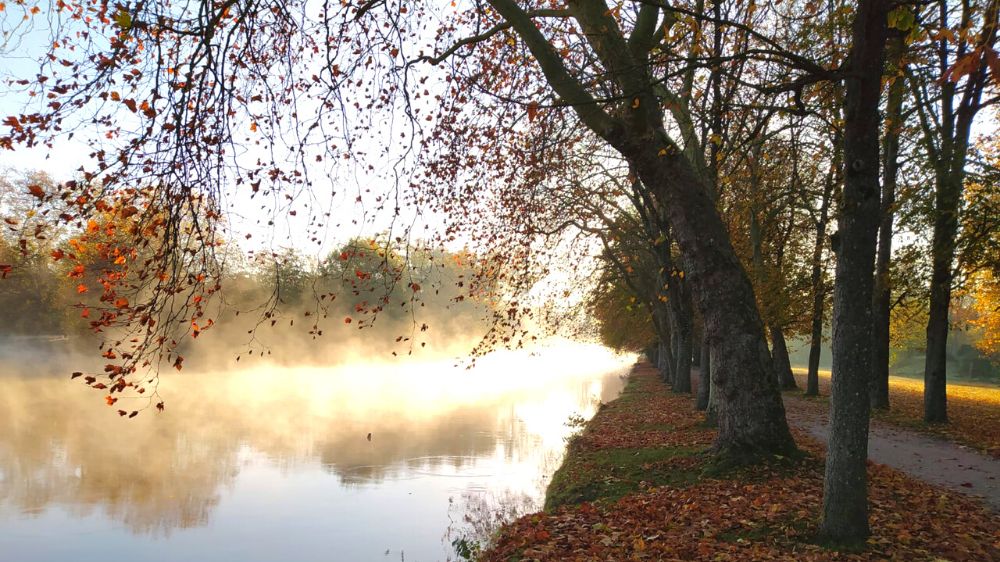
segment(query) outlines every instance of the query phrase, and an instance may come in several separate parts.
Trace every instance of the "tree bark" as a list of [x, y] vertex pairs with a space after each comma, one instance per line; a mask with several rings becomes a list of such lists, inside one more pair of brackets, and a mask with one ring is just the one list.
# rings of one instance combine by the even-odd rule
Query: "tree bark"
[[772, 359], [777, 381], [781, 388], [785, 390], [797, 389], [797, 385], [791, 368], [787, 345], [782, 328], [776, 325], [769, 326], [771, 336], [772, 346]]
[[691, 305], [691, 293], [689, 285], [681, 279], [675, 277], [674, 282], [678, 286], [675, 313], [677, 320], [677, 351], [675, 359], [676, 363], [673, 388], [674, 392], [681, 393], [691, 393], [691, 378], [693, 347], [693, 313]]
[[786, 453], [794, 449], [778, 387], [771, 373], [770, 357], [751, 284], [732, 248], [726, 229], [716, 209], [685, 160], [675, 152], [670, 155], [663, 143], [629, 139], [615, 143], [635, 165], [644, 183], [655, 190], [659, 200], [669, 200], [668, 212], [674, 235], [688, 265], [687, 280], [691, 283], [696, 303], [704, 321], [708, 344], [711, 349], [711, 379], [716, 386], [719, 432], [715, 447], [720, 453], [741, 456], [775, 452]]
[[952, 271], [958, 226], [957, 216], [962, 187], [960, 174], [947, 173], [937, 181], [936, 203], [932, 247], [932, 273], [930, 287], [929, 315], [926, 333], [926, 345], [924, 399], [924, 420], [930, 423], [947, 423], [947, 343], [950, 324], [949, 317], [953, 275]]
[[896, 31], [889, 43], [890, 68], [896, 75], [890, 88], [886, 108], [886, 129], [884, 143], [883, 181], [881, 199], [879, 234], [873, 300], [873, 374], [870, 400], [873, 408], [886, 410], [890, 407], [889, 396], [890, 322], [891, 304], [891, 289], [889, 277], [892, 247], [893, 223], [895, 208], [895, 198], [898, 170], [899, 137], [902, 126], [901, 110], [905, 90], [904, 81], [900, 73], [899, 64], [905, 47], [902, 33]]
[[842, 149], [839, 131], [834, 138], [834, 159], [830, 172], [827, 176], [820, 204], [819, 215], [816, 225], [813, 253], [811, 261], [811, 283], [813, 300], [812, 307], [810, 346], [808, 364], [806, 396], [819, 396], [818, 373], [822, 347], [822, 337], [826, 291], [823, 273], [823, 251], [826, 243], [831, 201], [837, 180], [836, 170], [841, 161], [839, 154]]
[[867, 451], [870, 410], [869, 393], [872, 357], [871, 341], [873, 273], [879, 218], [879, 108], [887, 28], [888, 0], [863, 0], [858, 4], [852, 31], [852, 42], [849, 56], [851, 72], [846, 79], [844, 142], [845, 181], [841, 211], [838, 222], [839, 234], [834, 300], [833, 337], [833, 381], [831, 397], [830, 433], [824, 482], [823, 511], [820, 533], [828, 539], [851, 542], [864, 540], [869, 534], [867, 491]]
[[711, 363], [710, 358], [711, 353], [707, 338], [703, 330], [700, 348], [699, 375], [699, 381], [696, 399], [696, 409], [700, 411], [705, 411], [709, 409], [710, 393], [711, 389], [710, 376]]

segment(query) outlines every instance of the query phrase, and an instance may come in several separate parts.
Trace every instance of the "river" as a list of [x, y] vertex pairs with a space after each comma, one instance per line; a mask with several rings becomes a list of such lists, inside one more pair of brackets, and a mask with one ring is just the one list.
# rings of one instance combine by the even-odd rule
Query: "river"
[[475, 520], [498, 506], [528, 510], [539, 506], [547, 479], [561, 461], [566, 438], [574, 429], [570, 416], [587, 418], [620, 391], [631, 360], [596, 346], [563, 342], [532, 352], [498, 352], [479, 360], [470, 370], [451, 361], [385, 362], [302, 368], [264, 366], [227, 372], [178, 374], [162, 377], [161, 391], [167, 406], [161, 414], [148, 409], [132, 420], [120, 419], [99, 394], [63, 376], [3, 373], [0, 384], [0, 562], [179, 561], [454, 561], [451, 541], [472, 532], [467, 513]]

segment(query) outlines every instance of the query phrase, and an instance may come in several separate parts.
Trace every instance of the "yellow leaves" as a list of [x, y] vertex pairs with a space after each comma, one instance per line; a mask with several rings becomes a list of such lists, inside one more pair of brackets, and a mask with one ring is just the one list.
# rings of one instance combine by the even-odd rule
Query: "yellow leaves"
[[132, 24], [132, 18], [128, 11], [124, 9], [121, 9], [118, 14], [114, 17], [114, 21], [123, 29], [129, 29]]
[[973, 309], [976, 316], [969, 322], [978, 329], [979, 337], [975, 344], [978, 349], [985, 355], [989, 356], [1000, 357], [1000, 279], [995, 278], [990, 270], [985, 270], [974, 276], [972, 280]]
[[902, 31], [907, 31], [912, 28], [915, 23], [915, 17], [913, 13], [906, 5], [893, 9], [888, 15], [888, 26]]

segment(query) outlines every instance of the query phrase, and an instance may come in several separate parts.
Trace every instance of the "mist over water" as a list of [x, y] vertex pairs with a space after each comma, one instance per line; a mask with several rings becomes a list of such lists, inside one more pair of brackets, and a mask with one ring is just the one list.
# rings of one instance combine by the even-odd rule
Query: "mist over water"
[[147, 410], [132, 420], [121, 419], [92, 389], [68, 380], [62, 371], [42, 376], [28, 364], [0, 366], [4, 391], [0, 397], [0, 557], [1, 561], [124, 560], [447, 560], [451, 555], [448, 525], [460, 525], [463, 500], [507, 496], [539, 501], [548, 475], [558, 466], [570, 427], [565, 424], [571, 415], [591, 416], [599, 404], [617, 396], [631, 360], [593, 345], [557, 341], [530, 351], [499, 351], [481, 359], [470, 369], [455, 365], [454, 358], [398, 359], [379, 354], [367, 361], [356, 357], [327, 366], [295, 367], [259, 362], [235, 369], [163, 375], [160, 390], [168, 406], [162, 414]]

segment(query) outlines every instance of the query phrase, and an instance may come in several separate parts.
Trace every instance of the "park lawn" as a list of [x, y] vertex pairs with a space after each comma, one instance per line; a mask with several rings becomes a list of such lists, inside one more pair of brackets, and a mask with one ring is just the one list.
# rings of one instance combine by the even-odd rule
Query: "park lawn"
[[551, 481], [545, 511], [523, 517], [503, 527], [493, 545], [479, 559], [488, 562], [672, 560], [738, 561], [751, 560], [940, 560], [959, 561], [1000, 560], [1000, 518], [969, 498], [925, 484], [887, 467], [870, 464], [872, 537], [864, 545], [849, 547], [823, 544], [816, 540], [823, 479], [823, 447], [800, 432], [794, 435], [803, 453], [795, 458], [776, 458], [760, 467], [727, 469], [716, 466], [705, 452], [715, 432], [704, 425], [689, 395], [673, 395], [659, 380], [654, 369], [646, 364], [635, 369], [621, 398], [602, 407], [580, 435], [570, 442], [566, 459]]
[[[995, 386], [948, 382], [948, 406], [949, 424], [928, 424], [923, 421], [923, 380], [892, 376], [890, 380], [890, 411], [874, 411], [875, 419], [932, 434], [980, 450], [1000, 459], [1000, 388]], [[830, 371], [820, 370], [820, 393], [828, 396], [830, 385]], [[805, 388], [805, 369], [794, 369], [799, 388]]]

